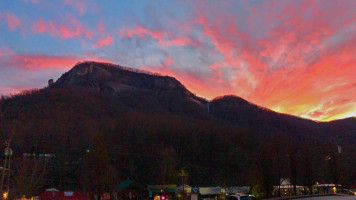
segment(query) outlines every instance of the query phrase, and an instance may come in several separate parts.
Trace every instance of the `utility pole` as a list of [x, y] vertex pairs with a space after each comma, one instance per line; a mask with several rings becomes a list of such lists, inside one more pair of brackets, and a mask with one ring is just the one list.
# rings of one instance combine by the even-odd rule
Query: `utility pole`
[[185, 200], [185, 184], [184, 181], [185, 183], [184, 179], [186, 176], [186, 172], [185, 174], [184, 169], [182, 169], [179, 174], [180, 177], [181, 175], [182, 189], [182, 200]]
[[5, 144], [5, 149], [4, 154], [5, 152], [5, 157], [3, 169], [1, 182], [1, 186], [0, 190], [1, 190], [2, 199], [8, 199], [10, 180], [10, 173], [11, 161], [11, 157], [13, 153], [12, 149], [10, 147], [10, 141], [6, 141]]

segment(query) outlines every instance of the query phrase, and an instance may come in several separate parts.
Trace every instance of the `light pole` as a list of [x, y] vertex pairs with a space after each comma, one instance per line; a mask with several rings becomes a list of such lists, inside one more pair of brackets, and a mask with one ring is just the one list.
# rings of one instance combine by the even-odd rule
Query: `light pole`
[[[10, 175], [11, 157], [13, 153], [12, 149], [10, 147], [10, 141], [7, 141], [5, 144], [6, 146], [4, 154], [5, 154], [5, 158], [4, 163], [2, 176], [1, 185], [1, 194], [3, 199], [7, 199], [8, 197], [9, 191]], [[7, 179], [6, 188], [5, 193], [4, 190], [5, 179]]]
[[182, 191], [182, 199], [185, 200], [185, 184], [184, 181], [185, 183], [184, 179], [187, 175], [184, 171], [184, 169], [182, 169], [179, 173], [180, 178], [181, 176]]

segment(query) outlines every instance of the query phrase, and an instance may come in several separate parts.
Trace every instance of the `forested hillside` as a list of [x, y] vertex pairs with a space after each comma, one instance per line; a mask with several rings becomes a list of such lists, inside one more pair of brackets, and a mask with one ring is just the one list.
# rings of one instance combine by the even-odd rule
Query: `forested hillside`
[[[44, 89], [25, 92], [21, 94], [2, 98], [0, 102], [0, 123], [1, 143], [10, 138], [14, 154], [13, 188], [35, 194], [46, 188], [55, 187], [62, 189], [78, 189], [102, 192], [112, 190], [121, 180], [132, 179], [145, 184], [179, 184], [178, 170], [184, 169], [188, 172], [187, 184], [194, 186], [237, 186], [248, 185], [263, 191], [266, 196], [282, 177], [290, 177], [293, 184], [310, 186], [316, 182], [323, 183], [340, 183], [346, 186], [356, 183], [356, 149], [355, 145], [356, 125], [354, 118], [326, 123], [320, 123], [288, 115], [278, 113], [262, 108], [237, 97], [228, 96], [209, 101], [195, 96], [174, 78], [132, 71], [116, 66], [106, 64], [86, 62], [78, 65], [64, 75], [55, 83]], [[38, 154], [54, 154], [56, 158], [43, 158]], [[24, 187], [35, 182], [36, 187], [31, 188]], [[338, 153], [337, 145], [342, 146], [342, 154]]]

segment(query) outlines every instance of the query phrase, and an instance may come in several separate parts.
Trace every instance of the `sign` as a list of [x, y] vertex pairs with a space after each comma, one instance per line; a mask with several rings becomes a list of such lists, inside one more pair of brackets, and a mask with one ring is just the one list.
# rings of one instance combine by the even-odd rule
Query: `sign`
[[199, 193], [199, 187], [192, 187], [191, 190], [192, 193]]
[[110, 193], [105, 193], [101, 195], [101, 200], [106, 200], [110, 199]]
[[73, 196], [73, 191], [65, 191], [64, 194], [65, 197], [69, 197]]

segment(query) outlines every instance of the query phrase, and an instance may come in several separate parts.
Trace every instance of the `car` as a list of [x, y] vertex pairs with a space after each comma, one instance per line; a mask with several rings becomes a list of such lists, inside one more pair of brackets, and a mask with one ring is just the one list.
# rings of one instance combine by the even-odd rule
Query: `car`
[[356, 195], [356, 189], [350, 189], [350, 193], [348, 194], [355, 195]]
[[356, 189], [343, 189], [343, 191], [341, 191], [345, 194], [354, 195], [356, 195]]
[[242, 194], [238, 194], [236, 195], [229, 195], [229, 198], [227, 199], [232, 200], [252, 200], [250, 196], [248, 195]]

